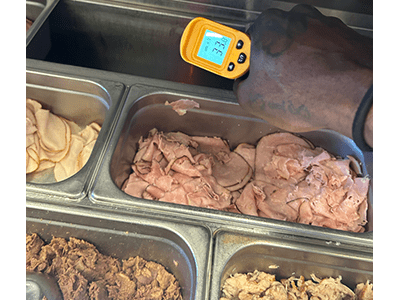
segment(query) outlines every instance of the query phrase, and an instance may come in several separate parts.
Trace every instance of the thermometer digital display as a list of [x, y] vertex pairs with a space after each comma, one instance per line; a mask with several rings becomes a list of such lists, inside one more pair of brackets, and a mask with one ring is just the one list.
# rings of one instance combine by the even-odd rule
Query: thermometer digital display
[[212, 62], [219, 65], [222, 65], [224, 59], [227, 53], [231, 40], [231, 38], [224, 36], [220, 34], [207, 29], [203, 37], [197, 56], [203, 58]]
[[245, 33], [232, 28], [204, 18], [199, 17], [192, 20], [185, 29], [181, 39], [180, 50], [182, 58], [187, 62], [224, 77], [232, 79], [238, 78], [247, 72], [249, 68], [251, 40]]

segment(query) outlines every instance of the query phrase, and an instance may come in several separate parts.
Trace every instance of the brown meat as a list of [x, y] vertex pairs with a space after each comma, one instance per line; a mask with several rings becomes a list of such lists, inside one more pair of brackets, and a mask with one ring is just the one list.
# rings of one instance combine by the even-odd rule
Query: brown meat
[[[321, 280], [311, 273], [311, 280], [305, 281], [303, 275], [299, 278], [291, 277], [287, 279], [282, 279], [280, 282], [275, 280], [275, 276], [261, 271], [255, 270], [254, 272], [245, 274], [243, 273], [237, 273], [226, 279], [222, 288], [222, 294], [220, 300], [264, 300], [268, 299], [281, 300], [341, 300], [372, 299], [372, 285], [369, 284], [369, 280], [366, 284], [359, 284], [356, 289], [355, 293], [346, 286], [341, 283], [341, 277], [336, 278], [325, 278]], [[367, 290], [370, 298], [356, 298]]]
[[357, 297], [357, 300], [373, 300], [373, 284], [368, 281], [364, 284], [365, 283], [360, 283], [356, 286], [355, 293]]
[[46, 268], [47, 264], [40, 260], [39, 254], [44, 243], [37, 234], [33, 234], [31, 235], [27, 235], [26, 238], [26, 270], [30, 271], [34, 271], [38, 270], [40, 271]]
[[353, 291], [349, 288], [341, 283], [341, 277], [335, 279], [331, 277], [322, 279], [317, 278], [314, 274], [311, 274], [312, 282], [311, 280], [304, 282], [304, 287], [300, 287], [300, 290], [304, 289], [313, 297], [321, 299], [338, 300], [351, 300], [355, 299], [355, 295]]
[[179, 285], [174, 276], [167, 272], [164, 267], [154, 262], [149, 262], [139, 257], [131, 258], [122, 261], [100, 253], [93, 244], [71, 237], [68, 241], [62, 238], [55, 238], [46, 246], [37, 234], [26, 235], [26, 244], [27, 270], [46, 273], [55, 277], [58, 281], [59, 286], [65, 300], [70, 299], [141, 299], [182, 300]]
[[220, 298], [220, 300], [234, 299], [261, 299], [265, 296], [271, 296], [265, 299], [274, 299], [278, 300], [283, 299], [287, 299], [285, 290], [283, 285], [275, 280], [275, 276], [262, 272], [256, 270], [252, 273], [244, 274], [236, 273], [231, 277], [227, 278], [224, 284], [222, 289], [223, 297]]

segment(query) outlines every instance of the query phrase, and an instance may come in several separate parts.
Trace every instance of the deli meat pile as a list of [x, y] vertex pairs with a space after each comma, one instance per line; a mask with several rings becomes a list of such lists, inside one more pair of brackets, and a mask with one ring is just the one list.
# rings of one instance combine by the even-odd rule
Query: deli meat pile
[[242, 300], [265, 300], [269, 299], [280, 300], [306, 300], [311, 299], [320, 300], [324, 299], [329, 300], [373, 300], [373, 285], [369, 281], [357, 285], [354, 291], [345, 285], [341, 283], [341, 277], [337, 278], [328, 278], [320, 279], [311, 273], [311, 279], [306, 281], [302, 275], [298, 278], [293, 276], [287, 279], [283, 279], [280, 281], [276, 281], [275, 276], [261, 271], [256, 271], [247, 274], [237, 273], [225, 280], [222, 290], [222, 296], [219, 300], [231, 300], [235, 299]]
[[56, 115], [47, 109], [43, 109], [40, 103], [31, 99], [26, 99], [26, 174], [37, 173], [49, 169], [54, 169], [54, 177], [56, 181], [61, 181], [77, 173], [87, 162], [92, 152], [101, 128], [97, 123], [92, 123], [82, 129], [74, 122]]
[[216, 137], [189, 136], [180, 132], [162, 133], [153, 128], [146, 138], [139, 139], [138, 150], [133, 161], [132, 172], [122, 187], [123, 191], [135, 197], [215, 209], [269, 218], [314, 225], [355, 232], [363, 232], [367, 219], [367, 198], [369, 179], [361, 177], [350, 167], [353, 158], [338, 159], [323, 149], [314, 146], [306, 140], [289, 133], [275, 133], [262, 137], [256, 145], [241, 144], [231, 152], [227, 142]]
[[120, 299], [131, 299], [178, 300], [182, 300], [182, 297], [179, 284], [174, 276], [167, 271], [162, 265], [151, 261], [147, 261], [139, 256], [131, 257], [126, 260], [121, 260], [100, 253], [93, 244], [73, 237], [68, 239], [53, 237], [48, 245], [35, 233], [26, 235], [26, 271], [46, 273], [56, 278], [64, 300], [89, 299], [93, 300]]

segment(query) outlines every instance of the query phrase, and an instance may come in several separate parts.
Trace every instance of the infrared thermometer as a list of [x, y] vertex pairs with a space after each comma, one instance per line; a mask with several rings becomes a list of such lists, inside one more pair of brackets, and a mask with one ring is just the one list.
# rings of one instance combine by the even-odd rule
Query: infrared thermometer
[[250, 56], [251, 42], [248, 35], [238, 30], [201, 17], [192, 20], [185, 29], [182, 36], [180, 46], [180, 52], [182, 59], [189, 63], [221, 76], [231, 79], [235, 79], [243, 75], [248, 71], [250, 64]]

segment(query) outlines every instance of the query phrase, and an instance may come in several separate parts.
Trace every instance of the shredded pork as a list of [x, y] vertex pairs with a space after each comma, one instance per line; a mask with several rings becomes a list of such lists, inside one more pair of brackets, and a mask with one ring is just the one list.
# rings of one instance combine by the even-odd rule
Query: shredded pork
[[254, 272], [245, 274], [241, 273], [237, 273], [226, 279], [222, 288], [222, 295], [220, 300], [368, 300], [373, 299], [372, 285], [369, 281], [365, 284], [359, 284], [354, 292], [349, 288], [341, 283], [341, 277], [337, 278], [328, 278], [320, 279], [311, 273], [311, 279], [306, 281], [302, 275], [298, 278], [293, 276], [287, 279], [283, 279], [280, 281], [275, 280], [275, 276], [261, 271], [255, 270]]

